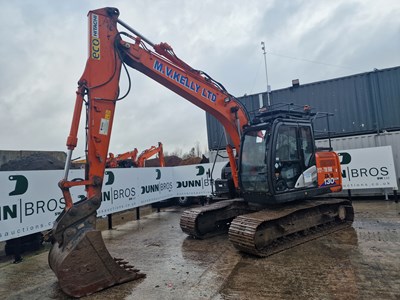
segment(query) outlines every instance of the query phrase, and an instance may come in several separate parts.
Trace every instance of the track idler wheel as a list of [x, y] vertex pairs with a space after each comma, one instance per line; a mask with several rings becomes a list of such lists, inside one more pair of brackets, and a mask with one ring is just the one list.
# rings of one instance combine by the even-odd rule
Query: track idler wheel
[[61, 289], [67, 294], [74, 297], [80, 297], [88, 295], [115, 285], [145, 277], [145, 274], [140, 273], [127, 263], [121, 259], [112, 258], [105, 245], [101, 235], [101, 231], [96, 230], [86, 232], [77, 239], [72, 241], [65, 247], [61, 246], [56, 242], [50, 251], [49, 256], [49, 262], [50, 266], [58, 278]]

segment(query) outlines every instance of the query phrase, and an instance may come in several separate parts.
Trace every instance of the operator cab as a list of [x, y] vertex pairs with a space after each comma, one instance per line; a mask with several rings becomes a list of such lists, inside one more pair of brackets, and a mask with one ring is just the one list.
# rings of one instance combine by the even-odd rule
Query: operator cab
[[260, 115], [252, 125], [246, 128], [243, 134], [239, 166], [239, 181], [242, 194], [246, 201], [266, 204], [275, 203], [282, 203], [330, 192], [329, 187], [319, 186], [318, 181], [316, 162], [316, 153], [311, 119], [312, 115], [308, 112], [269, 111]]

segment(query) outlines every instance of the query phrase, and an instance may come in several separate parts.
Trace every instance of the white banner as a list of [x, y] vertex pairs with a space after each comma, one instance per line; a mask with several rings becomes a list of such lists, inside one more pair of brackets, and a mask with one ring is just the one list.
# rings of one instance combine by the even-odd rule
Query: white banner
[[[98, 211], [98, 216], [101, 216], [141, 206], [182, 195], [191, 196], [207, 196], [212, 194], [210, 179], [212, 164], [193, 165], [179, 167], [149, 168], [106, 169], [104, 177], [102, 192], [102, 203]], [[54, 221], [64, 208], [65, 202], [57, 183], [63, 176], [63, 170], [53, 170], [49, 171], [0, 171], [0, 241], [6, 240], [46, 230], [51, 229]], [[84, 186], [70, 188], [74, 202], [85, 196]], [[70, 170], [69, 180], [83, 178], [84, 170]], [[213, 175], [213, 179], [219, 178], [223, 167], [226, 163], [216, 163]]]
[[[102, 204], [98, 211], [98, 216], [102, 216], [160, 201], [178, 196], [211, 196], [212, 190], [210, 179], [212, 164], [208, 164], [194, 165], [177, 167], [149, 168], [107, 169], [104, 176]], [[22, 236], [50, 229], [54, 221], [64, 208], [65, 202], [57, 183], [63, 177], [63, 170], [54, 170], [50, 171], [0, 171], [0, 241]], [[398, 189], [391, 146], [337, 151], [341, 162], [344, 189], [391, 188]], [[74, 201], [81, 199], [85, 194], [83, 186], [70, 189]], [[220, 162], [215, 164], [212, 179], [220, 178], [221, 171], [227, 162]], [[69, 179], [84, 178], [84, 170], [71, 170]]]
[[341, 165], [344, 190], [357, 189], [384, 188], [392, 188], [396, 190], [398, 189], [397, 180], [391, 146], [386, 146], [382, 147], [378, 147], [358, 149], [336, 151], [339, 156]]
[[[211, 195], [211, 178], [207, 175], [211, 170], [211, 166], [201, 165], [195, 166], [195, 170], [191, 165], [187, 166], [184, 166], [174, 169], [176, 182], [175, 181], [176, 195], [179, 196], [192, 196]], [[213, 176], [213, 180], [214, 179], [220, 178], [222, 167], [226, 165], [226, 163], [216, 163], [217, 169], [213, 173], [219, 176]]]

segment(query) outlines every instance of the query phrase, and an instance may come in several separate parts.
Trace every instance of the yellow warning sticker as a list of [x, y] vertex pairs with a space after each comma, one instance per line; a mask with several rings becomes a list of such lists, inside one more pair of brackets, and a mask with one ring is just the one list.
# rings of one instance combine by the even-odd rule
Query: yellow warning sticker
[[105, 118], [106, 120], [110, 120], [111, 116], [111, 110], [106, 110], [105, 114]]

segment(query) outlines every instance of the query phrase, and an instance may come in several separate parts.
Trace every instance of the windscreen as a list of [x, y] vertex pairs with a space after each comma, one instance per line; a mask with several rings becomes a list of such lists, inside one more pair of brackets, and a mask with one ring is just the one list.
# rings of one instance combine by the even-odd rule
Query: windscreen
[[251, 192], [268, 192], [267, 177], [267, 164], [266, 166], [267, 158], [267, 147], [270, 134], [269, 129], [266, 130], [260, 130], [250, 131], [245, 134], [242, 145], [240, 165], [240, 173], [241, 187], [244, 191]]

